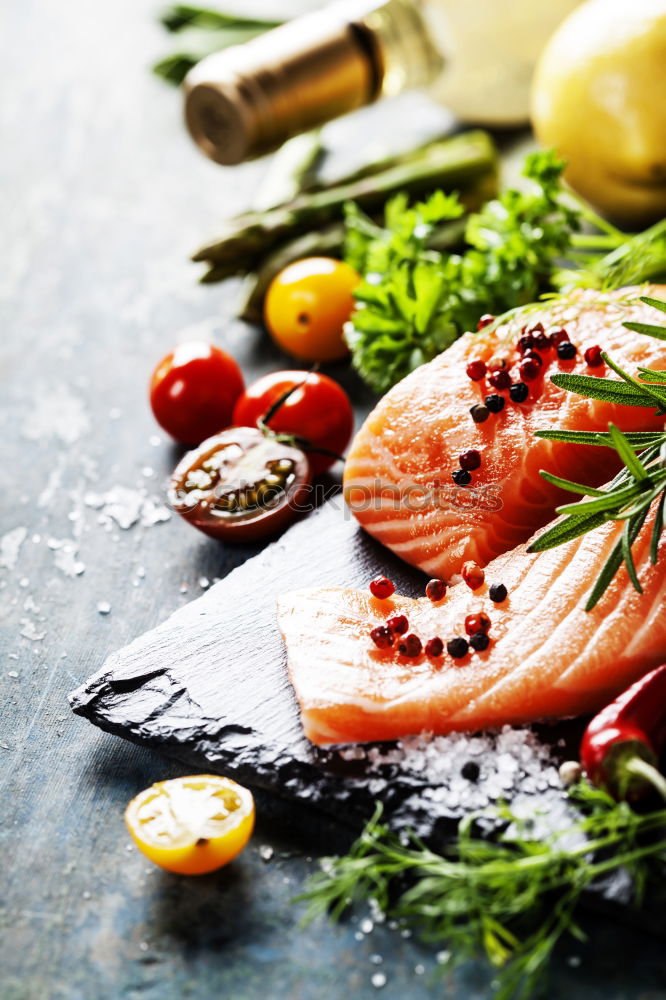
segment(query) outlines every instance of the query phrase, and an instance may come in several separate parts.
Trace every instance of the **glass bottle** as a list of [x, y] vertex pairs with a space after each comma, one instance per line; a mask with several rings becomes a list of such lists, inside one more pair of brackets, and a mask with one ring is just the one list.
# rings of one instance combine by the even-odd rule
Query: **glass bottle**
[[527, 121], [529, 88], [534, 65], [549, 35], [580, 0], [339, 0], [328, 6], [287, 23], [244, 44], [210, 55], [191, 70], [184, 82], [186, 123], [194, 140], [207, 155], [222, 164], [238, 163], [275, 149], [292, 136], [366, 104], [411, 88], [425, 88], [463, 121], [507, 127]]

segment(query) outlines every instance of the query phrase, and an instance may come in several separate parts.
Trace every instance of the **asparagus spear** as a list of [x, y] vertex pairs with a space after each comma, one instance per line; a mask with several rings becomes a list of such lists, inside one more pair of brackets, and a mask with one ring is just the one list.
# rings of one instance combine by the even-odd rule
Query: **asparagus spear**
[[294, 199], [305, 189], [310, 189], [309, 179], [325, 151], [320, 138], [320, 130], [316, 129], [296, 136], [284, 143], [272, 158], [267, 171], [253, 199], [252, 208], [255, 212], [269, 210]]
[[[247, 275], [243, 285], [237, 315], [246, 322], [259, 324], [262, 320], [264, 298], [270, 284], [275, 276], [289, 264], [304, 257], [317, 256], [341, 257], [344, 244], [345, 228], [341, 221], [323, 229], [304, 234], [278, 248], [265, 259], [256, 273]], [[203, 280], [208, 281], [208, 274]]]
[[[324, 229], [304, 234], [278, 248], [264, 260], [256, 273], [248, 274], [244, 280], [237, 313], [238, 317], [249, 323], [258, 324], [262, 323], [264, 299], [269, 286], [274, 277], [289, 264], [305, 257], [323, 255], [341, 259], [344, 253], [345, 233], [345, 223], [336, 223]], [[462, 218], [445, 224], [434, 229], [428, 241], [428, 246], [441, 252], [453, 249], [463, 238], [467, 217]], [[207, 274], [202, 280], [208, 282]]]
[[399, 191], [406, 190], [415, 197], [440, 186], [446, 190], [458, 190], [464, 202], [467, 191], [474, 203], [478, 204], [480, 184], [494, 188], [496, 179], [496, 152], [489, 134], [481, 131], [473, 131], [427, 145], [419, 158], [410, 158], [378, 173], [325, 190], [303, 193], [290, 203], [267, 212], [248, 212], [231, 220], [218, 240], [203, 247], [193, 255], [193, 260], [206, 262], [211, 266], [205, 280], [218, 280], [231, 275], [256, 270], [266, 255], [297, 236], [316, 228], [320, 229], [340, 220], [345, 202], [354, 201], [369, 212], [380, 209], [388, 198]]

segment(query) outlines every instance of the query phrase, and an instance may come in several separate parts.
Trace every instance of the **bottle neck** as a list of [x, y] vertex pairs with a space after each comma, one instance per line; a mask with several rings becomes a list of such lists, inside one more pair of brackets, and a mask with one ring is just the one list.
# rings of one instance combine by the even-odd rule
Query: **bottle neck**
[[364, 26], [371, 34], [381, 68], [381, 97], [392, 97], [404, 90], [428, 86], [440, 75], [444, 67], [443, 57], [432, 41], [421, 0], [386, 0], [367, 13], [363, 19]]
[[440, 72], [443, 62], [430, 41], [421, 12], [421, 0], [340, 0], [329, 7], [288, 23], [244, 44], [207, 57], [190, 71], [184, 84], [186, 122], [194, 140], [207, 155], [221, 164], [238, 163], [276, 149], [290, 137], [385, 96], [392, 96], [404, 89], [426, 85]]

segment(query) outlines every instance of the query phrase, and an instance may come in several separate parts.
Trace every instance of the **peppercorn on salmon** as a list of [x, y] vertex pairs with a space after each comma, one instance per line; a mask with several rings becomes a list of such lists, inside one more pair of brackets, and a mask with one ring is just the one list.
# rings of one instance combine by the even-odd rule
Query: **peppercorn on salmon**
[[[622, 523], [611, 522], [580, 538], [540, 554], [529, 554], [524, 544], [492, 561], [486, 569], [486, 582], [474, 593], [463, 582], [451, 587], [441, 603], [396, 596], [381, 600], [364, 591], [332, 588], [296, 591], [279, 597], [278, 622], [287, 646], [288, 666], [307, 738], [319, 745], [394, 739], [423, 731], [439, 734], [571, 716], [596, 711], [649, 670], [663, 662], [666, 649], [666, 541], [662, 541], [657, 564], [651, 564], [649, 549], [653, 518], [649, 517], [632, 549], [643, 594], [634, 589], [623, 566], [593, 611], [584, 611], [586, 599], [622, 530]], [[401, 656], [395, 645], [381, 649], [374, 644], [369, 633], [395, 615], [407, 616], [409, 632], [425, 644], [435, 636], [444, 640], [443, 656]], [[451, 637], [465, 638], [465, 617], [483, 611], [490, 619], [488, 648], [455, 658], [445, 649]], [[490, 600], [490, 589], [499, 583], [508, 594], [499, 604]]]
[[[628, 331], [622, 324], [628, 320], [655, 323], [655, 310], [637, 300], [639, 293], [665, 297], [665, 286], [607, 292], [581, 291], [490, 332], [467, 333], [436, 359], [413, 372], [382, 398], [355, 438], [345, 466], [344, 486], [346, 501], [363, 528], [407, 562], [447, 581], [457, 578], [465, 561], [482, 565], [524, 541], [553, 517], [555, 507], [571, 497], [538, 475], [543, 468], [560, 477], [598, 487], [619, 469], [618, 457], [610, 450], [536, 439], [536, 429], [606, 430], [610, 420], [624, 430], [659, 430], [665, 423], [653, 410], [591, 400], [556, 387], [548, 376], [560, 372], [605, 376], [610, 373], [595, 351], [585, 352], [598, 346], [623, 368], [633, 373], [637, 366], [666, 369], [666, 343]], [[558, 329], [565, 346], [536, 347], [531, 358], [515, 348], [524, 325], [542, 342]], [[466, 371], [471, 362], [483, 362], [487, 374], [476, 381]], [[494, 373], [490, 361], [498, 361]]]

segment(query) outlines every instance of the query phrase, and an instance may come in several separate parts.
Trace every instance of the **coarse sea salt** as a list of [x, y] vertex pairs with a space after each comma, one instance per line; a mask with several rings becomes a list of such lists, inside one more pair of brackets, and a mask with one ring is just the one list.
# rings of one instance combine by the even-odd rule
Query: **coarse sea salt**
[[21, 620], [22, 627], [20, 631], [21, 636], [31, 641], [40, 641], [45, 637], [46, 633], [45, 631], [39, 631], [35, 624], [26, 619]]
[[[420, 777], [424, 787], [416, 792], [423, 806], [437, 812], [438, 806], [444, 811], [464, 806], [466, 810], [484, 809], [502, 800], [514, 801], [527, 793], [534, 809], [534, 795], [539, 793], [548, 800], [562, 800], [561, 781], [550, 750], [531, 729], [506, 726], [499, 731], [480, 735], [457, 733], [437, 737], [427, 733], [405, 738], [392, 747], [354, 745], [340, 748], [338, 754], [345, 761], [366, 760], [370, 778], [368, 787], [372, 794], [380, 794], [396, 775], [402, 774]], [[470, 761], [477, 765], [471, 768], [475, 781], [465, 776], [470, 770]]]
[[89, 430], [90, 420], [82, 400], [63, 385], [51, 389], [42, 387], [37, 391], [28, 416], [22, 427], [23, 436], [30, 440], [42, 443], [55, 438], [70, 446]]
[[85, 565], [78, 557], [78, 543], [72, 539], [64, 539], [49, 538], [46, 546], [54, 552], [54, 563], [57, 569], [66, 576], [73, 578], [82, 575], [85, 571]]
[[166, 506], [157, 499], [148, 495], [144, 488], [134, 489], [121, 486], [115, 486], [103, 493], [86, 492], [83, 499], [85, 506], [99, 511], [98, 523], [110, 530], [114, 522], [123, 530], [129, 529], [138, 523], [145, 527], [169, 520], [171, 515]]
[[21, 525], [4, 534], [0, 539], [0, 568], [13, 569], [16, 565], [21, 547], [27, 535], [27, 529]]

